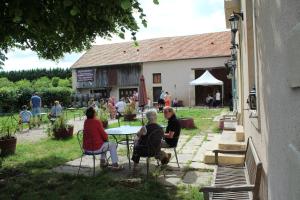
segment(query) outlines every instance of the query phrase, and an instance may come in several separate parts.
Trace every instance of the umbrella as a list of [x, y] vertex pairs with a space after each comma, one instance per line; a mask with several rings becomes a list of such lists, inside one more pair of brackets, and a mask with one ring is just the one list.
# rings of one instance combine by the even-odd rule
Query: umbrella
[[139, 85], [138, 103], [138, 105], [141, 109], [142, 107], [142, 124], [144, 124], [143, 119], [143, 114], [144, 106], [147, 105], [148, 102], [147, 97], [145, 82], [144, 76], [142, 75], [141, 74]]

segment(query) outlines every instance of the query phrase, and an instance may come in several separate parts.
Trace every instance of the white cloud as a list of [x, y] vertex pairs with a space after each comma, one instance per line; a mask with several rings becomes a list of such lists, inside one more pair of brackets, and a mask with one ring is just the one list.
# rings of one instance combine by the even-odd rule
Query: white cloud
[[[145, 39], [149, 38], [196, 34], [202, 33], [222, 31], [225, 30], [225, 21], [223, 5], [223, 0], [160, 0], [160, 5], [155, 5], [152, 0], [140, 0], [145, 13], [148, 24], [147, 28], [141, 28], [137, 35], [137, 39]], [[57, 63], [55, 62], [39, 59], [35, 53], [29, 50], [23, 51], [17, 50], [13, 52], [11, 52], [7, 55], [8, 59], [5, 63], [4, 69], [9, 70], [28, 69], [40, 67], [44, 67], [48, 68], [53, 67], [69, 67], [79, 58], [81, 54], [74, 54], [68, 55]], [[109, 41], [98, 37], [95, 44], [100, 44], [126, 41], [130, 40], [130, 33], [127, 33], [125, 41], [115, 36]]]

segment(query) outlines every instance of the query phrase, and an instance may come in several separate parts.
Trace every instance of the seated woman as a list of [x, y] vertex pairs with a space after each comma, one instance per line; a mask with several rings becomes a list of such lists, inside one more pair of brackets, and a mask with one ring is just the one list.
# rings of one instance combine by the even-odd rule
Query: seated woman
[[157, 116], [156, 111], [152, 110], [150, 110], [146, 113], [146, 117], [148, 121], [147, 125], [142, 127], [140, 131], [138, 132], [134, 147], [132, 159], [134, 162], [134, 166], [133, 170], [135, 171], [137, 168], [140, 158], [141, 157], [154, 156], [161, 161], [162, 164], [166, 164], [169, 162], [171, 155], [164, 152], [160, 150], [161, 143], [164, 133], [162, 127], [157, 124]]
[[62, 107], [59, 102], [60, 101], [54, 101], [54, 105], [53, 105], [49, 114], [48, 117], [51, 121], [53, 121], [57, 118], [62, 114]]
[[22, 124], [27, 123], [28, 123], [29, 129], [31, 129], [31, 125], [30, 122], [32, 115], [33, 114], [29, 111], [28, 110], [27, 106], [25, 105], [23, 105], [22, 108], [22, 110], [19, 114], [19, 123], [20, 129], [22, 128]]
[[108, 141], [108, 136], [103, 127], [102, 122], [98, 119], [96, 117], [96, 113], [93, 107], [89, 107], [86, 111], [86, 116], [87, 118], [84, 123], [84, 128], [83, 133], [84, 131], [83, 140], [83, 149], [88, 153], [102, 153], [101, 155], [100, 166], [103, 167], [107, 167], [109, 163], [106, 163], [106, 152], [109, 151], [111, 156], [112, 164], [112, 169], [117, 169], [115, 170], [122, 169], [122, 168], [118, 163], [117, 148], [116, 144]]

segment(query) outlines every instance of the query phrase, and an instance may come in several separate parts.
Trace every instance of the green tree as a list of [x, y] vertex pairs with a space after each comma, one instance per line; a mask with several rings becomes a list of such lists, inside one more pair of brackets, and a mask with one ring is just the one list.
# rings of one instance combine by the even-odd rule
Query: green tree
[[71, 79], [70, 78], [68, 79], [59, 79], [58, 87], [59, 86], [60, 87], [71, 87], [72, 85]]
[[33, 88], [36, 90], [40, 90], [44, 88], [50, 88], [52, 86], [51, 81], [48, 77], [44, 76], [45, 77], [42, 77], [33, 82]]
[[20, 81], [15, 82], [15, 86], [18, 88], [23, 89], [24, 88], [28, 88], [32, 87], [32, 84], [29, 80], [25, 79], [21, 79], [23, 80], [18, 80]]
[[52, 86], [54, 87], [58, 87], [60, 79], [58, 78], [60, 77], [53, 77], [52, 80]]
[[[138, 23], [133, 15], [138, 14], [142, 24], [146, 27], [147, 23], [145, 16], [138, 0], [91, 0], [87, 1], [65, 0], [43, 0], [39, 1], [35, 0], [3, 0], [0, 4], [0, 25], [1, 29], [0, 36], [0, 66], [5, 58], [5, 54], [9, 49], [14, 48], [24, 49], [28, 48], [36, 52], [42, 58], [55, 60], [61, 58], [64, 53], [79, 52], [90, 47], [92, 42], [94, 42], [97, 36], [110, 38], [113, 34], [117, 34], [123, 38], [126, 30], [132, 32], [132, 37], [135, 41], [135, 35], [139, 28]], [[158, 0], [152, 1], [157, 4]]]
[[5, 88], [10, 87], [14, 87], [14, 83], [10, 81], [6, 78], [4, 77], [5, 78], [0, 78], [0, 88], [4, 88], [5, 86]]

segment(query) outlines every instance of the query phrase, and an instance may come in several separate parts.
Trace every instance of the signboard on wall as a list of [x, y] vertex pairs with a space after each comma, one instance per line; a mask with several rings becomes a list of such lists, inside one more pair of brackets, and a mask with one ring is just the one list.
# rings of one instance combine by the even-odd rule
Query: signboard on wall
[[94, 77], [95, 71], [94, 69], [80, 69], [82, 70], [77, 70], [77, 82], [86, 82], [90, 81], [92, 82], [94, 81]]

